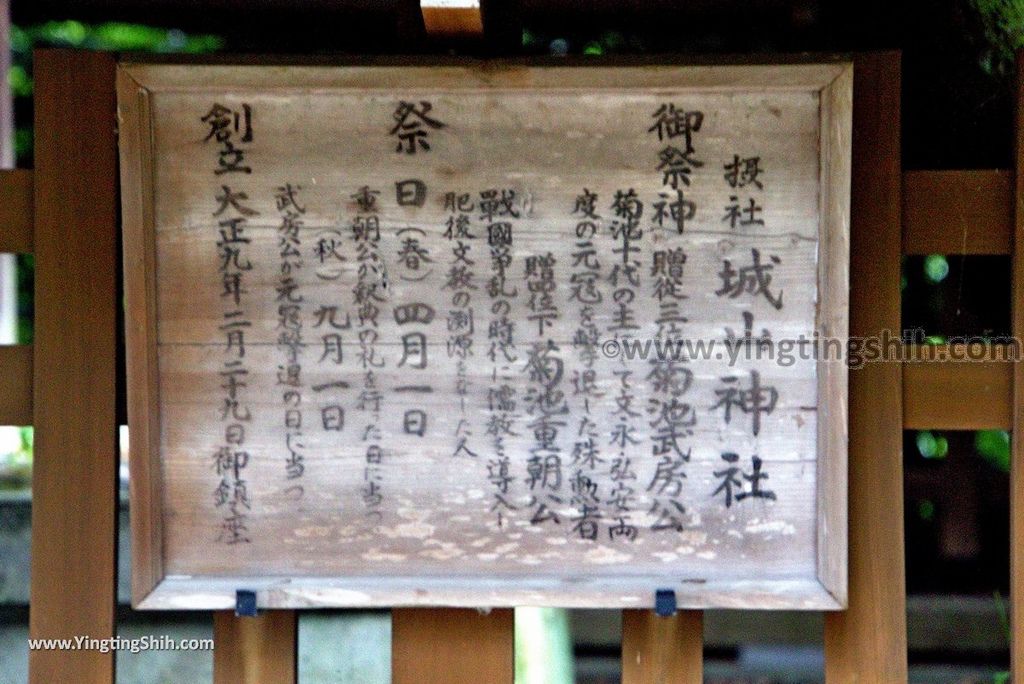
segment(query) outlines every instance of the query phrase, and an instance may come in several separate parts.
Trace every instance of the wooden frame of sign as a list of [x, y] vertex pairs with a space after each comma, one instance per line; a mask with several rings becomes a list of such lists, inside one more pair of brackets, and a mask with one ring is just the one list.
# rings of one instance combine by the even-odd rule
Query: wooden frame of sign
[[[798, 352], [816, 335], [845, 345], [847, 334], [852, 65], [835, 62], [774, 65], [480, 63], [335, 66], [120, 64], [118, 82], [131, 467], [132, 603], [138, 608], [217, 609], [233, 607], [237, 589], [255, 590], [262, 608], [396, 605], [641, 607], [651, 605], [656, 589], [674, 589], [680, 607], [840, 609], [846, 603], [846, 364]], [[716, 354], [676, 342], [703, 339]]]

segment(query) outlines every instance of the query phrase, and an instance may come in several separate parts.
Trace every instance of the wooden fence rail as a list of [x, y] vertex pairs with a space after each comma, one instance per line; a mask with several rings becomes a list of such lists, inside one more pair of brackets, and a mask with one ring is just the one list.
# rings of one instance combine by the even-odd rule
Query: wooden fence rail
[[[114, 57], [83, 52], [43, 51], [36, 55], [36, 171], [0, 172], [0, 251], [36, 253], [35, 347], [0, 347], [0, 423], [36, 425], [30, 634], [32, 638], [114, 635], [117, 469], [115, 387], [118, 197], [115, 150]], [[907, 680], [901, 448], [903, 429], [1023, 428], [1024, 371], [990, 348], [979, 363], [872, 364], [850, 374], [850, 609], [825, 619], [826, 674], [828, 682], [891, 682]], [[1024, 243], [1024, 175], [1010, 170], [901, 172], [899, 153], [900, 56], [891, 53], [857, 56], [855, 66], [851, 335], [900, 330], [900, 259], [903, 254], [1013, 254], [1014, 334], [1024, 336], [1024, 259], [1016, 247]], [[513, 682], [513, 612], [479, 612], [436, 609], [404, 609], [393, 611], [393, 667], [395, 683], [489, 683]], [[214, 679], [218, 684], [295, 682], [297, 678], [296, 613], [280, 610], [255, 619], [216, 613]], [[647, 610], [623, 612], [623, 683], [702, 681], [702, 614], [693, 611], [662, 619]], [[75, 681], [113, 684], [114, 657], [93, 651], [33, 651], [30, 656], [31, 682]], [[1024, 447], [1014, 439], [1012, 478], [1012, 608], [1020, 616], [1024, 594]], [[1024, 678], [1024, 643], [1013, 640], [1014, 680]], [[1024, 166], [1024, 146], [1017, 144], [1017, 170]], [[943, 349], [918, 350], [921, 354], [942, 355]]]

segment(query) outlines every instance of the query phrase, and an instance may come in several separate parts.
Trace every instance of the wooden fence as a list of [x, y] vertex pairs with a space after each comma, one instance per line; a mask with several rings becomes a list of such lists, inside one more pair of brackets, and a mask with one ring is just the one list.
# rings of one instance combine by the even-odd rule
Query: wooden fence
[[[30, 631], [31, 638], [115, 635], [117, 502], [120, 291], [114, 57], [108, 54], [43, 50], [35, 55], [35, 170], [0, 172], [0, 251], [36, 254], [35, 345], [0, 348], [0, 424], [35, 425]], [[824, 627], [827, 682], [904, 682], [907, 677], [903, 520], [902, 430], [906, 429], [1024, 429], [1024, 365], [1000, 362], [993, 348], [982, 363], [873, 364], [849, 374], [850, 609], [828, 615]], [[1013, 254], [1013, 334], [1024, 337], [1024, 255], [1015, 251], [1024, 245], [1024, 116], [1018, 114], [1015, 170], [902, 172], [900, 153], [900, 55], [884, 53], [855, 56], [850, 333], [865, 336], [900, 329], [900, 264], [902, 254]], [[394, 684], [497, 684], [513, 682], [513, 614], [511, 610], [397, 609], [392, 612], [392, 667]], [[214, 614], [214, 681], [219, 684], [296, 682], [297, 622], [294, 611], [267, 611], [254, 618], [238, 618], [228, 611]], [[650, 611], [630, 610], [623, 613], [623, 684], [702, 681], [702, 613], [688, 610], [666, 619]], [[30, 682], [114, 682], [114, 653], [39, 650], [30, 653]], [[1014, 438], [1011, 484], [1012, 610], [1019, 616], [1024, 595], [1024, 447]], [[1013, 639], [1014, 681], [1024, 680], [1024, 640]], [[1018, 102], [1024, 102], [1024, 78], [1019, 77]]]

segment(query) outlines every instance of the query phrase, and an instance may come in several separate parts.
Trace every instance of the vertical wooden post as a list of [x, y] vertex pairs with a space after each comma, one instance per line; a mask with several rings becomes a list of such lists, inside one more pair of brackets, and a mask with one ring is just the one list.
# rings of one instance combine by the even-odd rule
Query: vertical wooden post
[[473, 609], [425, 609], [408, 608], [392, 610], [392, 684], [511, 684], [514, 680], [514, 612], [510, 609], [493, 610], [485, 614]]
[[297, 616], [295, 611], [275, 611], [262, 612], [258, 617], [236, 617], [232, 611], [219, 611], [214, 614], [214, 634], [215, 642], [213, 679], [216, 684], [294, 684], [297, 680]]
[[[485, 614], [472, 609], [430, 609], [408, 608], [392, 610], [392, 684], [475, 684], [482, 681], [491, 684], [513, 683], [514, 679], [514, 611], [509, 609], [495, 610]], [[467, 2], [456, 8], [433, 0], [421, 0], [420, 5], [427, 33], [435, 37], [454, 36], [466, 37], [481, 36], [484, 30], [478, 2]]]
[[[827, 614], [825, 625], [826, 681], [837, 684], [851, 682], [905, 682], [907, 678], [902, 447], [902, 374], [899, 362], [879, 362], [849, 373], [849, 609]], [[900, 146], [900, 57], [897, 52], [861, 55], [855, 58], [851, 205], [850, 336], [869, 336], [900, 329], [901, 197], [902, 176]]]
[[[1024, 620], [1024, 362], [1014, 362], [1013, 380], [1012, 453], [1010, 479], [1011, 511], [1010, 531], [1011, 655], [1011, 681], [1024, 682], [1024, 638], [1021, 634], [1021, 625]], [[1011, 244], [1012, 262], [1012, 297], [1011, 301], [1013, 334], [1018, 340], [1024, 338], [1024, 50], [1017, 52], [1016, 69], [1016, 92], [1014, 168], [1015, 174], [1014, 230]]]
[[[118, 451], [116, 445], [115, 396], [117, 229], [117, 181], [115, 91], [115, 62], [111, 55], [60, 50], [35, 53], [35, 274], [34, 453], [32, 514], [30, 638], [111, 637], [115, 632]], [[31, 650], [28, 671], [31, 683], [80, 682], [113, 684], [115, 654], [89, 650]]]
[[623, 684], [700, 684], [703, 680], [703, 611], [681, 611], [671, 617], [660, 617], [652, 610], [624, 610], [623, 614], [622, 679]]

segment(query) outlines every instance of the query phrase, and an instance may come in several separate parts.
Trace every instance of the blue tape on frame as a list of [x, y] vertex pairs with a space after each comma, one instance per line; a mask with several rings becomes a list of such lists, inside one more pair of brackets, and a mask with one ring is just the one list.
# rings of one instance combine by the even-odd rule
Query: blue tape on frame
[[677, 600], [675, 591], [671, 589], [658, 589], [655, 595], [655, 611], [658, 616], [665, 617], [672, 617], [677, 611]]
[[249, 590], [236, 590], [236, 602], [235, 615], [241, 617], [257, 617], [257, 605], [256, 592]]

